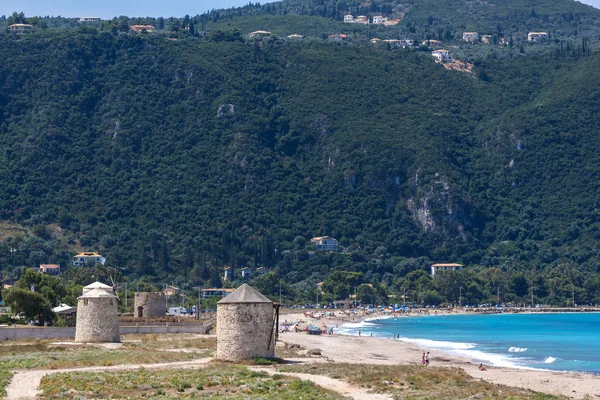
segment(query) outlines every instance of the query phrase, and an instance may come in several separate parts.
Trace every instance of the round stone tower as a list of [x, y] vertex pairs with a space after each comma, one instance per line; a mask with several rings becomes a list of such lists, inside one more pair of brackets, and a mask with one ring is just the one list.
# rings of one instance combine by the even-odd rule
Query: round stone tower
[[134, 311], [134, 316], [138, 318], [161, 317], [165, 316], [166, 310], [165, 296], [163, 293], [151, 292], [135, 292]]
[[96, 288], [88, 291], [78, 298], [78, 304], [76, 322], [76, 327], [75, 342], [83, 343], [90, 342], [120, 342], [119, 325], [119, 321], [117, 307], [117, 297], [112, 293], [100, 288]]
[[272, 301], [247, 284], [243, 284], [232, 293], [221, 300], [217, 304], [217, 350], [216, 355], [217, 359], [227, 361], [238, 361], [257, 357], [274, 358], [275, 339], [274, 334], [274, 309]]

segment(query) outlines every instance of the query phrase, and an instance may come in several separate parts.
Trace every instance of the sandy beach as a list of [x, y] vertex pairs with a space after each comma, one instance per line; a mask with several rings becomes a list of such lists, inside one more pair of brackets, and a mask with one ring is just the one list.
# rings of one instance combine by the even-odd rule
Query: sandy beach
[[[304, 332], [295, 333], [293, 330], [279, 335], [280, 341], [290, 344], [297, 344], [307, 349], [320, 348], [324, 361], [331, 362], [396, 365], [401, 364], [419, 364], [423, 351], [430, 351], [430, 366], [457, 367], [462, 369], [474, 378], [481, 379], [491, 383], [519, 387], [550, 394], [564, 396], [575, 399], [600, 398], [600, 376], [577, 373], [557, 372], [496, 367], [486, 365], [486, 372], [478, 369], [479, 363], [473, 360], [451, 355], [435, 350], [420, 348], [413, 344], [391, 339], [340, 335], [309, 335]], [[280, 317], [280, 321], [304, 321], [319, 326], [325, 325], [329, 328], [343, 325], [352, 321], [352, 317], [337, 315], [333, 317], [313, 319], [302, 314], [285, 314]], [[356, 316], [356, 321], [377, 316]]]

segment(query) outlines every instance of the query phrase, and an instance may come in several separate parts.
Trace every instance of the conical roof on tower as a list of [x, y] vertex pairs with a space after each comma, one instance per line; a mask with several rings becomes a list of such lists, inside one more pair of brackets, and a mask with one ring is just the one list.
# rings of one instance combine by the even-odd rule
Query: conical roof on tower
[[238, 303], [274, 303], [265, 296], [247, 284], [243, 284], [229, 295], [217, 302], [217, 304]]
[[96, 289], [101, 289], [109, 292], [113, 292], [113, 287], [110, 286], [102, 283], [98, 281], [95, 282], [84, 287], [83, 288], [83, 293], [85, 293], [91, 290]]

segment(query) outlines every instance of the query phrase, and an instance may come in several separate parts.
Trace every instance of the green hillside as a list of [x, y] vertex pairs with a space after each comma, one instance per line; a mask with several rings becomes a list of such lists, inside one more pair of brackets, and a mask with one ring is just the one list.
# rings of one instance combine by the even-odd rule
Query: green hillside
[[[475, 60], [473, 73], [450, 71], [435, 63], [426, 48], [405, 49], [374, 46], [365, 41], [384, 27], [354, 27], [316, 13], [317, 5], [300, 14], [291, 0], [273, 8], [288, 7], [287, 15], [252, 5], [217, 16], [196, 16], [196, 31], [166, 29], [148, 34], [126, 34], [109, 26], [39, 29], [28, 35], [0, 34], [0, 101], [0, 268], [8, 278], [18, 277], [20, 267], [56, 261], [65, 267], [76, 250], [98, 250], [129, 279], [205, 286], [218, 285], [222, 267], [266, 266], [275, 272], [262, 280], [263, 291], [273, 290], [272, 278], [285, 280], [287, 295], [310, 296], [316, 282], [326, 280], [325, 290], [334, 298], [343, 298], [351, 287], [364, 282], [384, 283], [389, 294], [407, 285], [429, 301], [452, 301], [459, 284], [474, 302], [488, 300], [500, 285], [519, 300], [534, 286], [538, 297], [560, 305], [576, 286], [581, 301], [600, 300], [596, 243], [600, 236], [598, 216], [599, 144], [597, 117], [600, 112], [599, 56], [577, 36], [522, 48], [461, 44], [456, 50]], [[493, 26], [520, 13], [541, 16], [573, 12], [579, 30], [592, 32], [598, 11], [575, 2], [495, 3], [463, 9], [451, 3], [408, 2], [404, 22], [388, 29], [417, 34], [434, 10], [445, 17], [438, 23], [475, 29], [466, 19], [476, 15]], [[432, 262], [460, 262], [469, 267], [461, 282], [431, 283], [422, 276]], [[345, 251], [340, 254], [309, 254], [311, 237], [323, 235], [336, 236]], [[335, 43], [324, 38], [338, 29], [355, 29], [348, 43]], [[275, 36], [254, 40], [245, 34], [258, 29], [272, 30]], [[289, 33], [309, 34], [304, 40], [287, 40]], [[532, 23], [510, 29], [545, 28]], [[567, 22], [548, 17], [560, 29]], [[334, 271], [359, 272], [341, 277]]]

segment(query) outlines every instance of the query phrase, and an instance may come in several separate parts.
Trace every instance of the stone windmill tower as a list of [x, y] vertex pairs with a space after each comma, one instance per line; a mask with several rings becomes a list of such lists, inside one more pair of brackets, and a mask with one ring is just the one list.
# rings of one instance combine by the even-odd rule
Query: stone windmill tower
[[232, 293], [217, 303], [217, 350], [216, 355], [217, 359], [227, 361], [238, 361], [257, 357], [274, 358], [275, 339], [273, 327], [274, 323], [274, 309], [273, 302], [249, 285], [243, 284]]
[[112, 288], [109, 290], [99, 287], [85, 291], [78, 299], [76, 326], [75, 342], [83, 343], [88, 342], [120, 342], [119, 325], [119, 321], [117, 307], [118, 299], [112, 292]]

